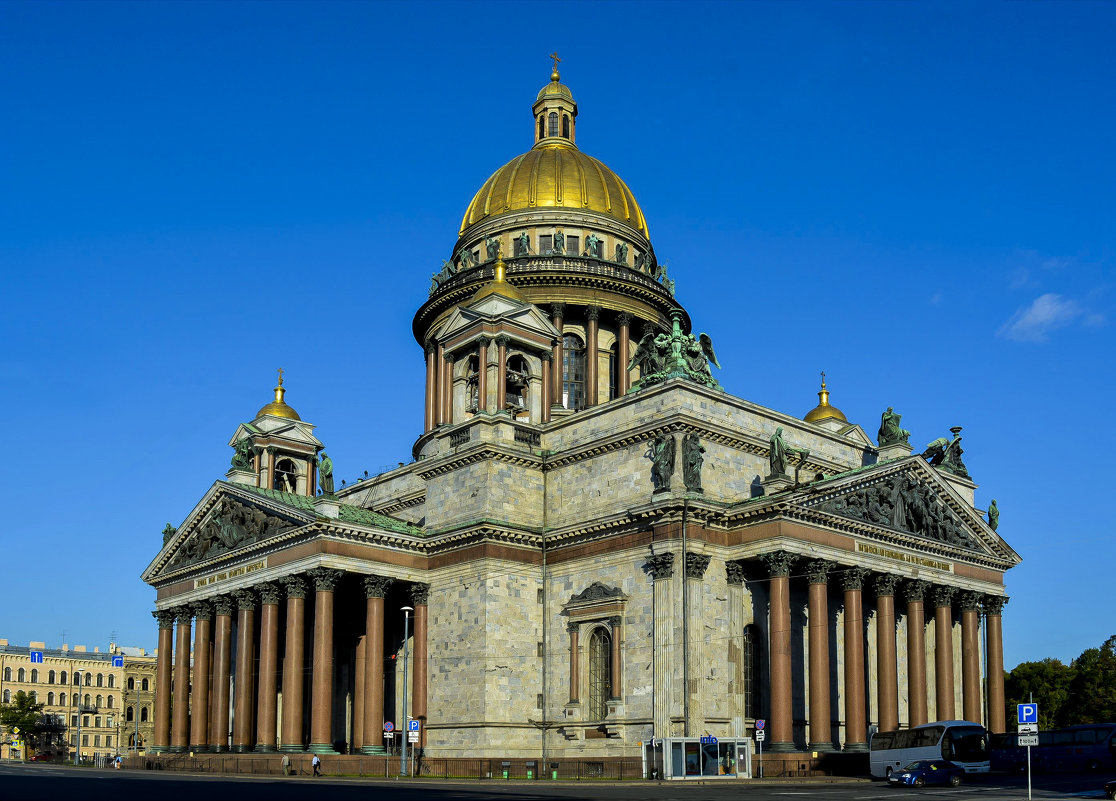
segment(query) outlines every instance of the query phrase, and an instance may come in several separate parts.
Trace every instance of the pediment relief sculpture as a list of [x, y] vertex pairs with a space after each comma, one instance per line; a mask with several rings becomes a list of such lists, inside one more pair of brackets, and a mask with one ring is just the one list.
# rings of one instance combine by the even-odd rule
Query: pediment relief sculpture
[[624, 599], [625, 597], [622, 591], [617, 587], [609, 587], [600, 582], [594, 582], [579, 594], [572, 596], [569, 603], [578, 603], [590, 601]]
[[921, 477], [910, 473], [892, 475], [875, 484], [853, 490], [845, 494], [822, 502], [815, 508], [833, 514], [895, 529], [953, 546], [976, 551], [982, 549], [964, 523], [942, 500], [937, 492]]
[[168, 565], [169, 568], [176, 568], [198, 562], [268, 538], [296, 525], [290, 521], [268, 513], [255, 507], [224, 497], [218, 499], [213, 507], [190, 536], [185, 539]]

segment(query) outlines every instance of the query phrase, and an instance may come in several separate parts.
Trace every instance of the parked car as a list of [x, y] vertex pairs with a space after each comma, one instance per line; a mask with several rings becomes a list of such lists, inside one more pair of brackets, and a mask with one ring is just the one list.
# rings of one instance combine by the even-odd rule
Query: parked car
[[1110, 781], [1104, 785], [1104, 792], [1107, 797], [1116, 801], [1116, 780], [1112, 780], [1114, 781]]
[[964, 773], [964, 769], [950, 762], [943, 760], [921, 760], [910, 763], [900, 770], [892, 772], [888, 778], [889, 784], [893, 786], [908, 786], [921, 787], [927, 785], [948, 785], [956, 787], [961, 784]]
[[53, 760], [53, 755], [51, 751], [47, 751], [36, 755], [30, 760], [36, 762], [40, 761], [44, 761], [48, 762]]

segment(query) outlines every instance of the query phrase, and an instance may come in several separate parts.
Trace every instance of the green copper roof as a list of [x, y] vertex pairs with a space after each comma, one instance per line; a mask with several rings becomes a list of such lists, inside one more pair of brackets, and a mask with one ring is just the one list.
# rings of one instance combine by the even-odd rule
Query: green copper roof
[[[378, 527], [414, 536], [424, 536], [424, 529], [399, 519], [348, 504], [338, 503], [338, 521]], [[279, 502], [305, 512], [315, 513], [314, 498], [289, 492], [241, 484], [230, 484], [230, 485]]]
[[313, 512], [314, 508], [313, 497], [271, 489], [242, 484], [231, 484], [231, 486], [263, 496], [303, 511]]

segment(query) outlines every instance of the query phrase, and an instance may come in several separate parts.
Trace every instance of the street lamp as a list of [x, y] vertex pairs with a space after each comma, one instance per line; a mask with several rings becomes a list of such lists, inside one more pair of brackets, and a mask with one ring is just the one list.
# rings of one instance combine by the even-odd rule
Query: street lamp
[[402, 608], [404, 615], [403, 664], [403, 685], [402, 706], [403, 730], [401, 756], [401, 775], [407, 775], [407, 741], [410, 735], [409, 718], [407, 711], [408, 654], [407, 647], [407, 641], [409, 637], [409, 625], [410, 613], [414, 611], [413, 607], [406, 606]]
[[81, 727], [82, 717], [84, 709], [82, 701], [81, 682], [80, 674], [83, 672], [87, 673], [90, 671], [79, 669], [75, 669], [72, 674], [76, 681], [76, 685], [78, 689], [76, 696], [77, 722], [77, 731], [75, 743], [75, 764], [81, 765]]

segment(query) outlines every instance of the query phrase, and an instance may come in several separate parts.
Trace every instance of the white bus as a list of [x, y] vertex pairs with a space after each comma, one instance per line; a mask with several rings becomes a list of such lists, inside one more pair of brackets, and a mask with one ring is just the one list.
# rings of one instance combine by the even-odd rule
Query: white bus
[[871, 739], [870, 748], [871, 776], [878, 778], [888, 778], [892, 772], [918, 760], [946, 760], [963, 768], [966, 773], [986, 773], [990, 770], [989, 743], [987, 731], [981, 724], [967, 721], [953, 720], [930, 723], [905, 730], [875, 733]]

